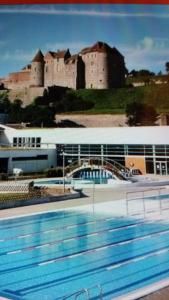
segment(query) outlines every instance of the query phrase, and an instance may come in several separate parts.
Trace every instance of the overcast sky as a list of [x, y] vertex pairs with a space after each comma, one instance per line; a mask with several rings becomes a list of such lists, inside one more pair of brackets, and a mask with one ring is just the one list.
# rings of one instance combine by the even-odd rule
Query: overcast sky
[[40, 48], [44, 53], [50, 50], [56, 51], [60, 49], [70, 48], [71, 53], [75, 53], [79, 51], [84, 47], [93, 45], [97, 41], [102, 41], [107, 42], [111, 47], [115, 46], [125, 57], [126, 66], [129, 70], [136, 69], [149, 69], [154, 72], [165, 71], [165, 62], [169, 60], [169, 5], [130, 5], [108, 4], [86, 5], [78, 4], [66, 5], [36, 5], [0, 6], [0, 77], [6, 75], [10, 72], [19, 70], [31, 61], [36, 51]]

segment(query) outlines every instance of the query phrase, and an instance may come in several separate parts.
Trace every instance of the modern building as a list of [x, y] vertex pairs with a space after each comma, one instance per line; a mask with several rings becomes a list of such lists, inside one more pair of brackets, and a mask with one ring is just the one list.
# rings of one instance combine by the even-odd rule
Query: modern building
[[25, 172], [38, 172], [51, 167], [62, 166], [63, 154], [66, 165], [86, 157], [95, 157], [114, 160], [124, 166], [139, 169], [144, 174], [148, 173], [153, 174], [160, 174], [165, 175], [169, 174], [169, 127], [165, 126], [157, 127], [125, 127], [103, 128], [66, 128], [34, 129], [30, 128], [18, 129], [8, 127], [4, 125], [0, 125], [0, 173], [5, 172], [12, 173], [14, 168], [20, 168]]

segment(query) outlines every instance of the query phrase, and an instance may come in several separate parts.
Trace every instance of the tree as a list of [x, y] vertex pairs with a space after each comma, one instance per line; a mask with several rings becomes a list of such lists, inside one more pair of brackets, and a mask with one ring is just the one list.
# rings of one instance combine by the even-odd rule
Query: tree
[[0, 90], [5, 90], [4, 83], [1, 83], [0, 81]]
[[23, 113], [24, 109], [22, 108], [22, 104], [23, 104], [21, 100], [20, 99], [16, 99], [12, 102], [14, 103], [10, 103], [10, 110], [9, 119], [9, 123], [18, 123], [22, 122]]
[[165, 65], [166, 72], [169, 74], [169, 62], [166, 62]]
[[126, 113], [127, 121], [126, 123], [130, 126], [149, 126], [156, 125], [156, 123], [158, 115], [155, 109], [152, 105], [144, 104], [146, 103], [141, 103], [134, 101], [133, 101], [126, 106]]
[[10, 109], [10, 102], [8, 98], [8, 93], [6, 92], [2, 92], [4, 93], [0, 93], [0, 113], [9, 113]]
[[137, 75], [137, 71], [134, 69], [132, 71], [131, 70], [129, 74], [131, 77], [135, 77]]
[[155, 73], [150, 71], [146, 69], [142, 69], [137, 71], [133, 69], [129, 74], [131, 75], [129, 76], [136, 77], [140, 77], [138, 78], [143, 77], [151, 77], [155, 75]]
[[30, 123], [30, 127], [34, 126], [41, 127], [45, 126], [46, 127], [55, 127], [56, 125], [54, 121], [55, 117], [55, 113], [51, 108], [47, 107], [43, 107], [34, 105], [35, 104], [30, 104], [24, 108], [22, 118], [22, 122]]

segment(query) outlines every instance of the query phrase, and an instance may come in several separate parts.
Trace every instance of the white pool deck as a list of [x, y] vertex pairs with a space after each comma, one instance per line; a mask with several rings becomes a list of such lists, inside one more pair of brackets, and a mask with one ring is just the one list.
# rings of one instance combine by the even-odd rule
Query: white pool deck
[[[127, 185], [121, 185], [110, 188], [94, 187], [92, 188], [84, 189], [84, 193], [86, 197], [76, 199], [57, 202], [34, 205], [9, 209], [0, 210], [0, 220], [35, 214], [40, 214], [45, 212], [68, 209], [73, 210], [81, 210], [99, 214], [106, 214], [118, 217], [132, 216], [138, 218], [144, 218], [146, 219], [168, 221], [169, 219], [169, 200], [159, 201], [148, 199], [149, 196], [169, 195], [169, 185], [159, 186], [144, 186], [137, 186], [131, 184]], [[116, 298], [116, 300], [130, 300], [139, 299], [144, 296], [162, 289], [165, 287], [169, 286], [169, 279], [165, 279], [157, 283], [124, 296]], [[169, 298], [162, 298], [159, 293], [159, 298], [148, 298], [151, 299], [169, 299]], [[0, 297], [1, 300], [6, 298]]]

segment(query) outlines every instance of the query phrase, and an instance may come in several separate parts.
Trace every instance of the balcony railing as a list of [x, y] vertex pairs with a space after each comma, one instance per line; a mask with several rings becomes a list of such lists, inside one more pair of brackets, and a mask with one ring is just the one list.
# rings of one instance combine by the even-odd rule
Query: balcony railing
[[12, 150], [33, 149], [56, 149], [56, 145], [51, 143], [42, 143], [38, 145], [32, 145], [28, 144], [22, 145], [14, 145], [11, 143], [0, 143], [0, 150], [10, 150], [8, 149]]

